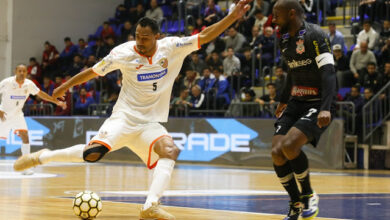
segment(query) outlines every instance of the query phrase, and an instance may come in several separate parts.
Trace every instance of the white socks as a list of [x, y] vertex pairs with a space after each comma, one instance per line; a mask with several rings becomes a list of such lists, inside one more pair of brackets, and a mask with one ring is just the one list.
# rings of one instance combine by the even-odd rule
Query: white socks
[[84, 162], [83, 157], [83, 152], [85, 145], [86, 144], [80, 144], [74, 146], [63, 149], [51, 151], [46, 151], [41, 154], [39, 158], [39, 161], [43, 164], [54, 161], [55, 162]]
[[167, 187], [169, 184], [171, 177], [172, 172], [175, 164], [175, 161], [167, 158], [160, 158], [154, 171], [153, 176], [152, 183], [150, 187], [148, 195], [145, 203], [143, 207], [143, 211], [151, 207], [153, 202], [158, 202], [160, 197], [162, 196], [163, 192]]
[[22, 143], [21, 149], [22, 155], [25, 155], [30, 153], [30, 145], [31, 144], [27, 143], [28, 144]]

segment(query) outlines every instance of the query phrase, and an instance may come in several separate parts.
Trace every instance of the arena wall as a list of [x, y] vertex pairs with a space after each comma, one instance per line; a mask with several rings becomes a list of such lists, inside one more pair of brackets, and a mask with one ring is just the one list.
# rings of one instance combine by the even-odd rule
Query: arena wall
[[[172, 118], [164, 125], [181, 151], [178, 161], [211, 164], [217, 164], [241, 166], [254, 166], [271, 167], [271, 141], [274, 130], [274, 119], [231, 119], [227, 118], [221, 119], [199, 118]], [[58, 149], [82, 143], [88, 143], [91, 138], [98, 133], [99, 128], [105, 120], [104, 118], [59, 117], [38, 117], [34, 118], [26, 117], [29, 130], [30, 140], [33, 152], [42, 148]], [[317, 147], [304, 146], [305, 151], [310, 159], [311, 167], [331, 169], [341, 169], [343, 158], [343, 121], [335, 119], [322, 136]], [[1, 156], [20, 156], [20, 140], [12, 131], [6, 141], [0, 142]], [[109, 155], [104, 160], [129, 161], [139, 161], [141, 160], [126, 147]]]

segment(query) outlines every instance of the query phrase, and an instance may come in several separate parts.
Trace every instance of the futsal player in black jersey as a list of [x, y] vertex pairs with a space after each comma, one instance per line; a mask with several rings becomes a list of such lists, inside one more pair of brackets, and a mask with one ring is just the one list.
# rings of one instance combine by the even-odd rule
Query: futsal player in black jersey
[[[301, 149], [304, 144], [310, 143], [315, 147], [320, 137], [331, 121], [333, 109], [337, 92], [336, 74], [334, 68], [334, 62], [327, 35], [316, 25], [304, 22], [304, 11], [298, 0], [278, 0], [273, 9], [273, 20], [280, 28], [281, 36], [279, 44], [282, 56], [288, 67], [286, 85], [282, 92], [280, 103], [275, 112], [278, 119], [275, 124], [275, 132], [272, 142], [272, 155], [275, 171], [282, 184], [290, 196], [290, 209], [285, 220], [297, 220], [301, 214], [303, 219], [312, 219], [317, 216], [318, 212], [319, 197], [313, 190], [310, 183], [309, 175], [308, 160], [305, 154]], [[299, 191], [294, 175], [302, 187]]]

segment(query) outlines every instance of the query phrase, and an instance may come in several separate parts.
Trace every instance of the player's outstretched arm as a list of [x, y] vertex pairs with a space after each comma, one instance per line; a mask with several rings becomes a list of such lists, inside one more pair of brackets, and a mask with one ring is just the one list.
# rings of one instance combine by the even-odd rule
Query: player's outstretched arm
[[250, 8], [250, 7], [249, 3], [253, 1], [251, 0], [240, 0], [237, 4], [232, 13], [231, 13], [218, 22], [208, 27], [199, 33], [199, 44], [202, 45], [207, 43], [211, 41], [217, 37], [222, 33], [231, 25], [238, 19], [242, 17]]
[[46, 93], [47, 92], [39, 91], [37, 94], [37, 96], [44, 100], [55, 104], [63, 108], [63, 109], [67, 109], [65, 108], [67, 107], [65, 102], [60, 101], [55, 98], [54, 98]]
[[52, 96], [54, 99], [61, 98], [63, 97], [68, 89], [73, 87], [73, 86], [81, 84], [90, 80], [96, 77], [96, 73], [91, 69], [93, 68], [89, 68], [81, 72], [74, 76], [70, 79], [55, 89]]

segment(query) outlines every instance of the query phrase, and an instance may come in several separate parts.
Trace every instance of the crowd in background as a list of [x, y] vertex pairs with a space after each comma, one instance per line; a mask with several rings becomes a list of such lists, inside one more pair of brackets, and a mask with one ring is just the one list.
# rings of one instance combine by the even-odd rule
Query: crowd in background
[[[279, 101], [279, 94], [283, 88], [287, 69], [275, 48], [278, 34], [272, 22], [272, 10], [275, 0], [254, 0], [250, 11], [236, 23], [227, 29], [225, 33], [186, 58], [182, 69], [173, 86], [171, 105], [171, 115], [175, 116], [190, 112], [190, 115], [205, 115], [201, 110], [228, 110], [232, 102], [258, 103], [261, 108], [251, 116], [273, 117], [271, 105]], [[44, 43], [44, 50], [41, 58], [31, 58], [28, 68], [29, 78], [35, 82], [41, 89], [49, 94], [59, 85], [81, 71], [92, 66], [106, 55], [116, 46], [129, 40], [134, 40], [135, 26], [139, 18], [146, 16], [156, 19], [163, 27], [167, 17], [177, 20], [178, 2], [171, 0], [146, 0], [140, 1], [127, 0], [116, 8], [114, 17], [107, 20], [87, 39], [78, 39], [77, 44], [68, 37], [64, 38], [65, 49], [60, 52], [49, 42]], [[355, 102], [357, 112], [361, 111], [361, 107], [390, 80], [390, 23], [384, 16], [379, 19], [381, 26], [374, 28], [373, 23], [379, 21], [374, 19], [362, 20], [361, 30], [357, 35], [356, 44], [349, 48], [345, 44], [343, 34], [337, 30], [335, 23], [328, 23], [330, 42], [333, 50], [340, 91], [338, 99]], [[121, 71], [115, 71], [103, 78], [97, 78], [74, 88], [66, 94], [66, 100], [70, 109], [55, 108], [54, 115], [88, 115], [89, 105], [106, 103], [114, 105], [121, 87]], [[233, 9], [238, 1], [230, 1], [230, 6], [224, 12], [215, 0], [208, 0], [201, 4], [197, 1], [186, 0], [187, 12], [193, 16], [194, 23], [189, 25], [189, 34], [194, 35], [220, 20]], [[316, 0], [300, 0], [306, 12], [307, 20], [316, 22]], [[335, 14], [335, 6], [339, 1], [326, 1], [326, 14], [331, 15]], [[363, 0], [359, 11], [370, 11], [369, 2]], [[27, 104], [39, 104], [45, 102], [37, 98], [30, 98]], [[266, 87], [265, 93], [260, 94], [256, 88], [260, 86]], [[252, 65], [252, 60], [256, 60], [256, 64]]]

